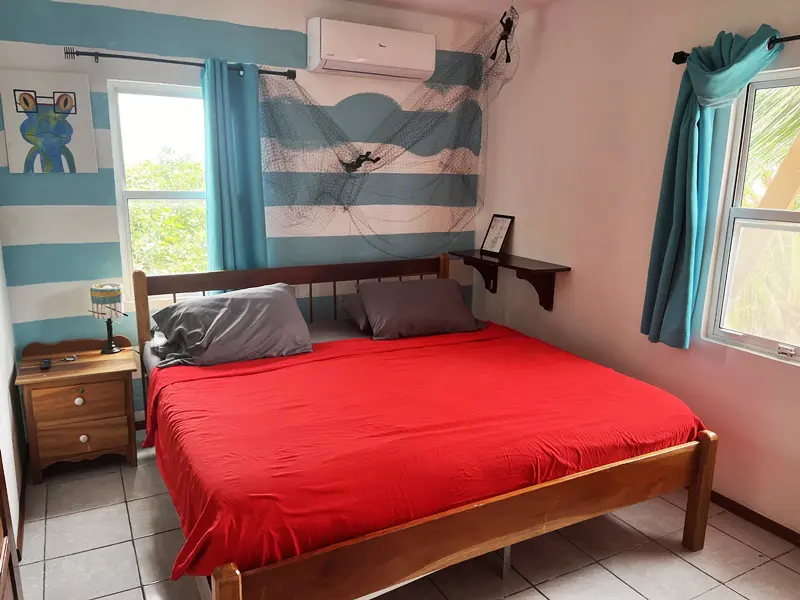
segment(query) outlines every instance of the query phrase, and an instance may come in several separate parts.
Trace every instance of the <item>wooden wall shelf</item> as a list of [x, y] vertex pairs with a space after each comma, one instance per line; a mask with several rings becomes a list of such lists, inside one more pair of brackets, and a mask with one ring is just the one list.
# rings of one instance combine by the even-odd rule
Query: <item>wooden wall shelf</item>
[[507, 254], [496, 256], [481, 254], [480, 250], [474, 250], [449, 252], [451, 256], [461, 258], [466, 265], [474, 267], [483, 277], [486, 289], [491, 293], [496, 293], [499, 268], [505, 268], [515, 271], [518, 278], [529, 282], [538, 292], [540, 305], [546, 310], [553, 311], [555, 280], [557, 273], [571, 271], [570, 267]]

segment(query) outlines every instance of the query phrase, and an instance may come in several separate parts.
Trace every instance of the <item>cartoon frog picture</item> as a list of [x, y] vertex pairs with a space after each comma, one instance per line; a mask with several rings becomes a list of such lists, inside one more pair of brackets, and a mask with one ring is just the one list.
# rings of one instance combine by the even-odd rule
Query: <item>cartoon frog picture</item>
[[72, 92], [55, 92], [50, 96], [43, 96], [32, 90], [15, 90], [16, 109], [27, 116], [20, 126], [20, 132], [24, 140], [32, 146], [25, 157], [23, 173], [33, 173], [38, 159], [42, 173], [76, 173], [76, 168], [74, 156], [68, 146], [73, 137], [73, 128], [67, 118], [77, 112], [76, 101], [76, 94]]

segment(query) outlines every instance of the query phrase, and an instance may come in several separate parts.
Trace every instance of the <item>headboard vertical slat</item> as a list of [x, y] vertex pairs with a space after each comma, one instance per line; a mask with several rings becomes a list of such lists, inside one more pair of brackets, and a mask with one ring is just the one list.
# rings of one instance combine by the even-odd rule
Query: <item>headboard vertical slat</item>
[[443, 279], [449, 278], [449, 254], [442, 254], [439, 258], [439, 269], [438, 278]]
[[338, 311], [337, 288], [337, 281], [332, 282], [333, 286], [333, 317], [334, 321], [338, 320]]
[[309, 322], [313, 324], [313, 285], [314, 284], [310, 283], [308, 284], [309, 290], [309, 297], [308, 295], [309, 303]]

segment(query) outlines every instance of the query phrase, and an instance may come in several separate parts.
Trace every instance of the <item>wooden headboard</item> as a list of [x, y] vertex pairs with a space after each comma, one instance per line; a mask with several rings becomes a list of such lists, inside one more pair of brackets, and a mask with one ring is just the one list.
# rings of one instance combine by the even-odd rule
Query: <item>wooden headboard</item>
[[449, 278], [449, 258], [447, 254], [436, 257], [419, 259], [272, 268], [248, 270], [221, 271], [176, 275], [148, 276], [142, 271], [137, 270], [133, 274], [137, 331], [140, 351], [144, 350], [144, 344], [151, 339], [149, 297], [154, 296], [172, 296], [172, 301], [176, 302], [178, 294], [214, 291], [242, 289], [283, 282], [292, 285], [309, 285], [309, 320], [313, 321], [313, 284], [333, 283], [334, 319], [337, 311], [336, 283], [373, 279], [413, 277], [435, 274], [440, 278]]

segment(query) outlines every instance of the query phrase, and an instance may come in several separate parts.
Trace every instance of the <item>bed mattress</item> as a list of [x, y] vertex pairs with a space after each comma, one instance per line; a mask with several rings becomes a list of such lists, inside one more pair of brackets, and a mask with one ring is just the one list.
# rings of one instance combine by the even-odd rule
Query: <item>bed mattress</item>
[[247, 570], [495, 495], [693, 440], [703, 425], [686, 405], [666, 392], [495, 324], [479, 332], [380, 342], [358, 339], [317, 344], [312, 354], [199, 368], [182, 366], [156, 370], [151, 379], [147, 445], [156, 445], [158, 464], [178, 512], [186, 541], [174, 564], [172, 575], [209, 575], [215, 567], [231, 560]]

